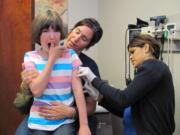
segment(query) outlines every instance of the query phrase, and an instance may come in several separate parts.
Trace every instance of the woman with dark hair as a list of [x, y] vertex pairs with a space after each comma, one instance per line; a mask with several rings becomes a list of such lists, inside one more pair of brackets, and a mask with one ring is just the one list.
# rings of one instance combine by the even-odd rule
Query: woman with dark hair
[[172, 135], [175, 129], [174, 113], [175, 111], [175, 104], [174, 87], [171, 73], [167, 65], [161, 61], [158, 60], [160, 51], [160, 47], [158, 42], [152, 37], [149, 35], [144, 34], [136, 36], [128, 45], [128, 50], [130, 54], [130, 59], [136, 71], [135, 76], [131, 83], [124, 90], [115, 88], [109, 85], [104, 81], [94, 75], [88, 67], [81, 67], [78, 73], [78, 76], [82, 76], [86, 78], [90, 82], [92, 86], [92, 91], [100, 91], [99, 104], [107, 109], [111, 112], [119, 116], [123, 117], [124, 123], [124, 135]]

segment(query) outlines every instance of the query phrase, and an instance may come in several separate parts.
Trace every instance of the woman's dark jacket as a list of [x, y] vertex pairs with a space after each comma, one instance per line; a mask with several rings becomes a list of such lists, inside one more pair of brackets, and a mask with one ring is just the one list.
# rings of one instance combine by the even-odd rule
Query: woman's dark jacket
[[132, 107], [132, 117], [133, 125], [139, 135], [172, 135], [175, 129], [174, 113], [175, 111], [175, 103], [174, 88], [171, 74], [167, 65], [160, 61], [153, 59], [144, 62], [138, 69], [133, 81], [129, 84], [127, 88], [123, 90], [117, 89], [109, 85], [104, 81], [103, 81], [98, 78], [93, 79], [92, 83], [95, 88], [99, 90], [100, 93], [104, 96], [100, 104], [111, 112], [119, 116], [122, 116], [122, 112], [123, 108], [130, 106]]

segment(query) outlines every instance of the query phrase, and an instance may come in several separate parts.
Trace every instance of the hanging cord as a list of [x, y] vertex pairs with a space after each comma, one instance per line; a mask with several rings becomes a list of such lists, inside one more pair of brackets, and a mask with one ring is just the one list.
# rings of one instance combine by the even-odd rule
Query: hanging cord
[[[128, 57], [128, 67], [127, 66], [127, 49], [126, 51], [127, 47], [127, 38], [128, 30], [130, 29], [126, 29], [125, 34], [125, 76], [126, 86], [131, 82], [130, 71], [130, 60]], [[127, 72], [127, 67], [128, 69], [128, 70]]]
[[173, 46], [172, 48], [173, 44], [173, 40], [174, 34], [174, 30], [171, 30], [170, 33], [171, 37], [170, 35], [170, 62], [169, 66], [171, 73], [172, 71], [172, 50]]
[[169, 37], [170, 33], [168, 30], [168, 37], [167, 48], [168, 46], [167, 51], [167, 64], [169, 67], [170, 63], [170, 35]]
[[160, 60], [163, 61], [163, 53], [164, 49], [165, 37], [163, 30], [163, 27], [161, 32], [162, 34], [160, 41], [161, 39], [161, 47], [160, 56]]

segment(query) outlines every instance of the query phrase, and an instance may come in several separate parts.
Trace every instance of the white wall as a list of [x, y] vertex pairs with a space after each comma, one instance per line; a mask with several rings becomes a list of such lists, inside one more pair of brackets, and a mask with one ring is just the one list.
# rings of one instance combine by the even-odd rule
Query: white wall
[[[144, 20], [148, 20], [150, 16], [169, 15], [180, 14], [180, 7], [179, 9], [180, 1], [178, 0], [140, 0], [136, 1], [132, 0], [68, 0], [68, 15], [69, 29], [78, 21], [83, 18], [88, 17], [93, 17], [97, 19], [103, 27], [104, 33], [103, 37], [100, 42], [100, 43], [88, 51], [88, 55], [92, 56], [96, 61], [100, 69], [100, 72], [103, 79], [108, 79], [110, 83], [117, 87], [121, 88], [125, 87], [124, 70], [124, 42], [125, 31], [128, 24], [132, 24], [136, 23], [136, 18], [138, 17]], [[175, 111], [176, 127], [175, 134], [173, 135], [177, 135], [180, 131], [180, 121], [178, 117], [180, 116], [180, 82], [179, 84], [180, 76], [180, 71], [179, 73], [180, 65], [180, 54], [174, 54], [172, 62], [173, 64], [173, 69], [172, 69], [175, 88], [176, 100], [176, 113]]]
[[[128, 25], [128, 24], [132, 24], [136, 23], [136, 18], [138, 17], [145, 20], [152, 16], [167, 15], [171, 15], [180, 13], [180, 7], [179, 9], [180, 1], [178, 0], [140, 0], [136, 1], [132, 0], [99, 0], [99, 15], [98, 17], [101, 23], [104, 30], [104, 35], [98, 47], [98, 63], [102, 77], [109, 80], [109, 82], [117, 87], [121, 88], [125, 87], [124, 72], [124, 41], [125, 31]], [[180, 54], [173, 54], [173, 76], [175, 88], [176, 100], [176, 110], [175, 114], [176, 124], [176, 130], [174, 135], [178, 135], [180, 132], [180, 121], [178, 117], [180, 116], [180, 82], [179, 84], [180, 76]], [[180, 22], [180, 17], [179, 20]]]
[[[98, 1], [96, 0], [68, 0], [68, 28], [71, 29], [74, 25], [76, 23], [80, 20], [84, 18], [91, 17], [95, 18], [96, 20], [98, 17]], [[86, 52], [85, 52], [86, 54], [91, 56], [95, 61], [97, 61], [97, 57], [98, 57], [96, 52], [98, 44], [96, 45], [92, 48]]]

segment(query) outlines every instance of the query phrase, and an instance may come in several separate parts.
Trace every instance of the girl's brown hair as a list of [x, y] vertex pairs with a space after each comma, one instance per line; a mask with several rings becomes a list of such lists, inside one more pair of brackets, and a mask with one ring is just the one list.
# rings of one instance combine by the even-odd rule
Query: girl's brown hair
[[40, 46], [40, 37], [42, 33], [43, 29], [48, 29], [50, 25], [51, 27], [52, 25], [52, 28], [56, 31], [61, 33], [61, 39], [63, 39], [64, 38], [63, 25], [62, 21], [59, 15], [56, 11], [47, 10], [47, 11], [41, 14], [37, 15], [33, 21], [32, 26], [32, 39], [33, 43], [38, 43]]

